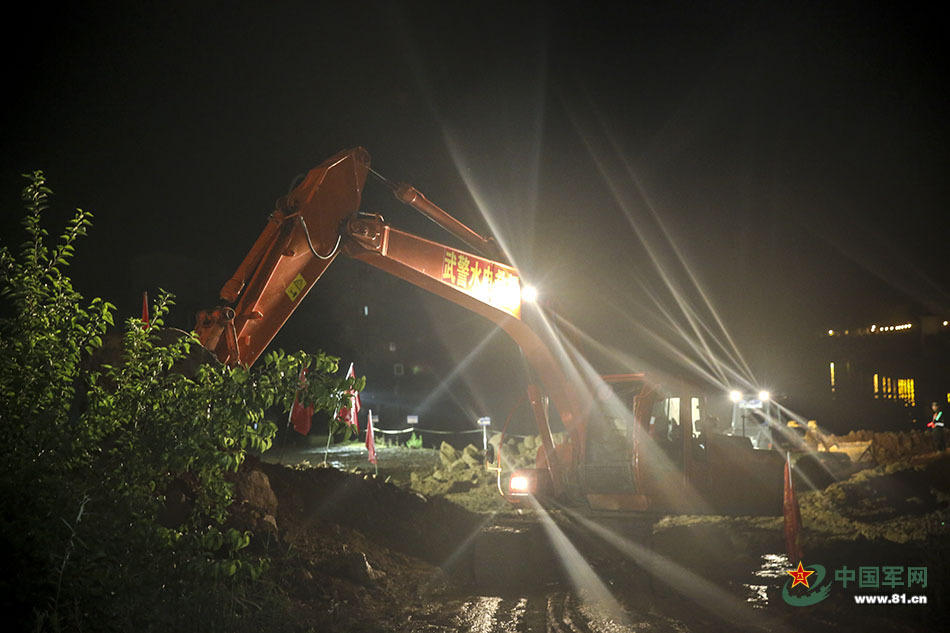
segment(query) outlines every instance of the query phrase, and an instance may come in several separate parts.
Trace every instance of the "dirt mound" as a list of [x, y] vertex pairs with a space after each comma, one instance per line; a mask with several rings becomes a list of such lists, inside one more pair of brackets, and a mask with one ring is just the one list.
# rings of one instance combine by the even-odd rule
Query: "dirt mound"
[[[514, 437], [495, 433], [489, 439], [495, 458], [491, 465], [496, 465], [499, 453], [504, 466], [502, 478], [494, 468], [486, 467], [485, 451], [470, 444], [459, 450], [444, 441], [438, 449], [438, 461], [434, 467], [412, 470], [408, 484], [411, 489], [427, 496], [441, 496], [473, 512], [480, 513], [511, 513], [513, 509], [500, 493], [499, 488], [507, 487], [507, 478], [513, 469], [534, 467], [541, 441], [539, 436]], [[563, 441], [562, 434], [555, 434], [555, 442]]]
[[[471, 444], [460, 450], [444, 441], [438, 449], [439, 462], [433, 469], [413, 472], [410, 481], [412, 489], [427, 495], [451, 495], [488, 487], [494, 489], [496, 485], [496, 476], [494, 471], [487, 469], [485, 451]], [[500, 453], [505, 472], [509, 472], [514, 469], [534, 467], [541, 443], [540, 436], [510, 436], [504, 437], [499, 433], [494, 433], [489, 440], [496, 459]], [[562, 441], [561, 434], [555, 434], [555, 443]]]
[[862, 471], [843, 481], [831, 485], [822, 491], [803, 493], [800, 497], [801, 511], [807, 534], [816, 539], [857, 539], [880, 540], [898, 543], [922, 542], [934, 538], [946, 539], [950, 531], [945, 521], [950, 505], [950, 455], [934, 456], [932, 458], [901, 462]]
[[430, 499], [368, 475], [345, 472], [326, 467], [290, 468], [248, 458], [234, 478], [235, 497], [230, 524], [255, 531], [251, 547], [272, 560], [270, 576], [293, 601], [293, 610], [302, 630], [339, 631], [373, 631], [398, 630], [426, 600], [472, 580], [472, 537], [481, 527], [481, 518], [441, 498]]
[[932, 433], [922, 430], [915, 430], [899, 432], [878, 432], [866, 430], [857, 430], [842, 436], [827, 436], [826, 441], [830, 444], [847, 445], [867, 442], [866, 450], [855, 457], [855, 461], [868, 462], [879, 465], [893, 463], [917, 455], [926, 454], [935, 450]]
[[[886, 552], [910, 558], [926, 551], [928, 560], [947, 555], [950, 530], [947, 520], [950, 509], [950, 454], [939, 456], [932, 453], [913, 463], [895, 464], [863, 470], [822, 490], [800, 492], [799, 497], [803, 526], [803, 546], [809, 556], [833, 558], [852, 554], [857, 557], [879, 556]], [[653, 525], [653, 547], [665, 556], [692, 568], [726, 568], [745, 565], [751, 557], [784, 550], [783, 518], [779, 517], [759, 517], [687, 516], [667, 516]]]
[[410, 485], [412, 489], [426, 495], [444, 495], [452, 493], [464, 493], [478, 487], [490, 484], [494, 479], [493, 473], [485, 468], [485, 452], [470, 444], [460, 450], [443, 441], [438, 452], [439, 462], [432, 470], [412, 471], [410, 478]]
[[795, 459], [794, 464], [795, 486], [797, 490], [820, 490], [837, 481], [845, 479], [856, 472], [863, 469], [862, 465], [853, 462], [848, 454], [843, 452], [809, 452]]
[[256, 461], [249, 469], [258, 470], [267, 476], [278, 501], [276, 520], [281, 533], [291, 533], [306, 530], [323, 522], [360, 531], [364, 536], [389, 548], [421, 559], [435, 565], [446, 565], [459, 554], [459, 549], [479, 525], [478, 517], [441, 498], [428, 499], [368, 475], [348, 473], [331, 468], [290, 468]]

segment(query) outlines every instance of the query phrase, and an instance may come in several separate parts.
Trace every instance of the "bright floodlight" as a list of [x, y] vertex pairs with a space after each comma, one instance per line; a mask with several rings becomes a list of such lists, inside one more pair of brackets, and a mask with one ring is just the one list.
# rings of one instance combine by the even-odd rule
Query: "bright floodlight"
[[729, 393], [729, 397], [732, 402], [737, 403], [742, 399], [742, 393], [737, 390], [733, 390]]
[[530, 483], [527, 477], [520, 475], [511, 476], [509, 487], [511, 492], [513, 493], [528, 494], [530, 487]]
[[521, 297], [523, 302], [532, 303], [536, 302], [538, 298], [538, 290], [534, 286], [530, 285], [524, 285], [521, 290]]
[[770, 398], [770, 392], [765, 390], [763, 390], [759, 392], [758, 397], [760, 401], [768, 401]]

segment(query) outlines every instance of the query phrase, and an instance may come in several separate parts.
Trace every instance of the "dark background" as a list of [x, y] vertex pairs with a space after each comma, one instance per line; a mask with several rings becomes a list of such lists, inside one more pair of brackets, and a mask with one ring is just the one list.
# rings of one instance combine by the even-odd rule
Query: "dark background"
[[[821, 333], [926, 314], [950, 314], [946, 259], [947, 217], [946, 23], [930, 5], [871, 3], [474, 3], [365, 1], [358, 3], [85, 3], [25, 6], [22, 18], [5, 20], [6, 76], [0, 166], [4, 243], [15, 245], [22, 172], [43, 168], [57, 196], [48, 224], [56, 229], [77, 205], [95, 212], [95, 225], [72, 267], [77, 286], [88, 296], [106, 296], [127, 316], [138, 315], [141, 293], [164, 287], [179, 296], [172, 324], [190, 330], [195, 310], [216, 304], [217, 291], [242, 258], [293, 179], [341, 149], [361, 145], [371, 151], [374, 168], [396, 180], [411, 182], [449, 212], [502, 242], [521, 271], [574, 327], [595, 367], [602, 372], [649, 368], [698, 370], [719, 389], [769, 387], [809, 418], [828, 377]], [[327, 350], [368, 375], [367, 399], [378, 407], [444, 386], [429, 402], [454, 401], [440, 423], [485, 413], [502, 418], [519, 391], [518, 351], [478, 318], [360, 264], [340, 259], [275, 340], [284, 349]], [[440, 233], [378, 187], [366, 193], [364, 207], [407, 229], [444, 241]], [[392, 379], [395, 362], [418, 379]]]

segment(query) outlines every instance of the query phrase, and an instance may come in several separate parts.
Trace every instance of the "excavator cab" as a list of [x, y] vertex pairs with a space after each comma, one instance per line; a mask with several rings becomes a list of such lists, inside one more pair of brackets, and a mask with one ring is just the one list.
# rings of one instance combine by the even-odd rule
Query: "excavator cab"
[[[669, 379], [654, 384], [643, 374], [622, 374], [601, 377], [610, 390], [609, 397], [598, 397], [592, 414], [587, 421], [586, 444], [583, 459], [566, 468], [574, 481], [565, 487], [575, 499], [593, 511], [710, 514], [781, 514], [783, 460], [775, 451], [755, 449], [749, 438], [726, 435], [727, 428], [709, 413], [705, 391], [694, 385]], [[513, 471], [506, 496], [515, 504], [523, 504], [530, 494], [542, 499], [552, 491], [546, 458], [539, 454], [538, 468]]]

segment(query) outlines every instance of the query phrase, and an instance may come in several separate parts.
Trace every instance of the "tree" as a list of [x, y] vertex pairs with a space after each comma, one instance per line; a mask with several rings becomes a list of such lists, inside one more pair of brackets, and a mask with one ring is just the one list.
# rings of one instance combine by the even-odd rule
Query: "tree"
[[[337, 359], [323, 354], [270, 352], [255, 369], [231, 368], [209, 361], [186, 373], [180, 368], [200, 347], [194, 332], [171, 336], [162, 323], [174, 301], [163, 291], [152, 309], [154, 317], [148, 330], [138, 318], [126, 319], [115, 358], [103, 360], [102, 339], [114, 324], [114, 305], [97, 298], [85, 303], [65, 273], [79, 240], [91, 225], [91, 214], [78, 209], [54, 247], [40, 221], [51, 193], [41, 172], [33, 172], [23, 193], [26, 237], [16, 258], [7, 247], [0, 248], [0, 294], [8, 301], [10, 313], [0, 320], [0, 474], [0, 549], [7, 555], [1, 601], [16, 623], [37, 630], [238, 630], [267, 560], [246, 554], [251, 534], [224, 527], [232, 492], [226, 474], [239, 468], [248, 450], [263, 451], [269, 448], [277, 428], [267, 413], [289, 410], [299, 389], [300, 367], [308, 367], [306, 386], [299, 393], [318, 410], [337, 410], [347, 388], [361, 388], [362, 381], [337, 379]], [[188, 494], [187, 511], [169, 521], [169, 494], [183, 485]]]

